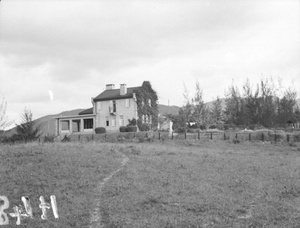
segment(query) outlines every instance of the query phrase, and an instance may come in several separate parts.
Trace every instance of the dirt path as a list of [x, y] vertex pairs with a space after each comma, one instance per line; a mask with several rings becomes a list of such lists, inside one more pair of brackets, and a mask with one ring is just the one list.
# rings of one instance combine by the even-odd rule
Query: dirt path
[[129, 158], [125, 155], [121, 153], [123, 158], [122, 162], [121, 163], [121, 167], [118, 169], [114, 171], [100, 182], [97, 187], [98, 192], [97, 197], [94, 202], [94, 209], [91, 215], [91, 226], [90, 224], [89, 228], [99, 228], [104, 226], [101, 223], [101, 214], [100, 210], [101, 196], [102, 189], [106, 182], [107, 182], [116, 174], [121, 171], [129, 160]]

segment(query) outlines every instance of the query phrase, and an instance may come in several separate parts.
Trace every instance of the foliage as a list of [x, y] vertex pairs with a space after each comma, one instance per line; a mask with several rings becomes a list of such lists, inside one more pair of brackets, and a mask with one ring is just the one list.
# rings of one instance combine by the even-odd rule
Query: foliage
[[137, 132], [137, 126], [128, 126], [127, 128], [127, 132]]
[[128, 131], [127, 127], [123, 126], [122, 126], [119, 128], [120, 132], [127, 132]]
[[222, 119], [223, 121], [223, 114], [222, 105], [222, 101], [218, 96], [217, 99], [213, 102], [212, 107], [211, 111], [210, 109], [210, 114], [211, 122], [215, 124], [219, 124], [223, 122]]
[[28, 109], [25, 108], [24, 112], [22, 115], [21, 120], [21, 124], [16, 126], [18, 127], [16, 128], [17, 132], [17, 136], [19, 137], [26, 142], [31, 141], [38, 139], [41, 135], [42, 134], [40, 131], [40, 126], [36, 126], [35, 127], [36, 123], [33, 119], [33, 117], [32, 112]]
[[196, 81], [196, 91], [193, 101], [192, 99], [193, 104], [192, 109], [192, 119], [195, 121], [197, 125], [206, 125], [209, 121], [209, 110], [206, 106], [203, 100], [203, 92], [198, 81]]
[[44, 142], [54, 142], [55, 136], [56, 135], [52, 135], [48, 134], [49, 135], [45, 135], [44, 138]]
[[65, 135], [63, 139], [62, 138], [62, 142], [70, 142], [71, 140], [71, 138], [66, 135]]
[[143, 124], [139, 124], [139, 130], [142, 131], [149, 131], [151, 127], [150, 124], [144, 123]]
[[269, 128], [277, 126], [287, 126], [287, 124], [293, 124], [300, 120], [300, 111], [296, 105], [296, 99], [297, 95], [294, 89], [289, 88], [285, 91], [281, 91], [281, 83], [280, 78], [277, 86], [272, 78], [268, 79], [262, 80], [256, 85], [256, 89], [253, 89], [248, 78], [243, 86], [243, 95], [240, 94], [238, 88], [233, 84], [230, 86], [226, 96], [225, 120], [227, 124], [234, 124], [238, 126], [244, 125], [251, 128], [255, 126], [261, 126]]
[[148, 122], [145, 123], [148, 124], [150, 129], [157, 126], [158, 120], [158, 107], [157, 103], [158, 97], [156, 92], [152, 87], [149, 81], [144, 81], [141, 87], [135, 90], [134, 91], [136, 95], [137, 109], [138, 115], [137, 126], [138, 126], [140, 130], [146, 128], [142, 126], [145, 122], [143, 122], [143, 118], [142, 117], [148, 116]]
[[97, 134], [106, 133], [106, 129], [103, 127], [98, 127], [96, 128], [95, 129], [95, 133]]
[[126, 126], [136, 126], [137, 124], [137, 120], [134, 118], [130, 119], [132, 120], [128, 119], [129, 124]]
[[191, 100], [189, 96], [189, 92], [185, 85], [184, 86], [184, 91], [183, 95], [184, 99], [184, 104], [182, 108], [180, 108], [179, 113], [180, 118], [182, 122], [180, 128], [187, 129], [187, 123], [189, 126], [191, 121], [192, 123], [193, 119], [193, 105]]

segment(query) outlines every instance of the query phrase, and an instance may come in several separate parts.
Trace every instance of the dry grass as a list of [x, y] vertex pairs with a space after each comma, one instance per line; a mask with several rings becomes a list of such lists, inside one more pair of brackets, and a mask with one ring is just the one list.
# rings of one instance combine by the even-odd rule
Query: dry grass
[[[118, 167], [122, 158], [115, 148], [110, 145], [90, 143], [92, 144], [65, 143], [67, 144], [30, 144], [15, 146], [2, 146], [0, 150], [0, 195], [7, 196], [10, 202], [10, 207], [4, 212], [11, 213], [14, 205], [22, 205], [21, 196], [29, 196], [33, 209], [34, 219], [24, 219], [20, 222], [23, 227], [82, 227], [90, 222], [90, 212], [93, 208], [93, 201], [97, 192], [96, 187], [98, 182], [103, 179]], [[40, 219], [41, 211], [39, 208], [40, 203], [39, 198], [41, 195], [45, 197], [46, 202], [50, 202], [50, 195], [56, 195], [60, 219], [54, 219], [51, 209], [48, 213], [50, 218], [44, 221]], [[15, 225], [17, 219], [9, 217], [9, 227], [21, 227]]]
[[227, 142], [211, 143], [201, 143], [193, 141], [175, 141], [161, 144], [137, 144], [124, 146], [122, 152], [130, 156], [130, 161], [124, 170], [109, 182], [103, 189], [101, 207], [103, 223], [107, 227], [287, 227], [300, 227], [300, 221], [300, 155], [296, 148], [286, 147], [271, 144], [253, 143], [231, 144]]
[[[0, 194], [8, 196], [11, 204], [10, 213], [13, 205], [21, 203], [20, 197], [27, 194], [32, 201], [35, 216], [34, 220], [26, 219], [22, 220], [23, 227], [83, 227], [89, 224], [93, 205], [92, 201], [97, 197], [101, 199], [100, 210], [102, 227], [237, 227], [280, 227], [293, 228], [300, 227], [300, 154], [296, 147], [283, 146], [279, 144], [243, 142], [239, 144], [235, 144], [228, 142], [200, 142], [196, 140], [181, 140], [175, 141], [165, 140], [164, 142], [144, 143], [92, 143], [82, 144], [78, 143], [5, 146], [0, 149]], [[38, 197], [42, 194], [48, 201], [51, 194], [56, 194], [60, 218], [56, 220], [52, 216], [46, 221], [41, 221]], [[118, 169], [122, 160], [120, 152], [131, 158], [125, 167], [103, 185], [102, 192], [97, 191], [96, 186], [100, 182], [112, 172]], [[10, 218], [10, 227], [15, 227], [15, 219]]]

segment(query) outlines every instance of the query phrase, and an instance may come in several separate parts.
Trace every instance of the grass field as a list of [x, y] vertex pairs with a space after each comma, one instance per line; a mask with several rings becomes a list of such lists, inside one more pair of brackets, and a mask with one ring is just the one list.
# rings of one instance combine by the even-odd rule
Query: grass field
[[[278, 227], [295, 228], [300, 227], [300, 152], [297, 148], [279, 144], [245, 142], [238, 144], [227, 142], [203, 142], [178, 140], [152, 143], [96, 143], [92, 142], [84, 144], [77, 143], [7, 146], [0, 147], [0, 195], [8, 196], [11, 206], [5, 213], [11, 212], [12, 205], [21, 203], [20, 197], [27, 194], [32, 200], [35, 218], [22, 220], [24, 227], [88, 227], [96, 198], [100, 200], [100, 227], [250, 227]], [[43, 221], [39, 218], [40, 213], [38, 197], [42, 194], [48, 202], [51, 194], [57, 195], [59, 219], [55, 221], [51, 212], [48, 220]], [[104, 183], [100, 193], [97, 185], [119, 168], [123, 158], [122, 153], [130, 159], [121, 170]], [[10, 227], [15, 227], [15, 218], [10, 218]]]

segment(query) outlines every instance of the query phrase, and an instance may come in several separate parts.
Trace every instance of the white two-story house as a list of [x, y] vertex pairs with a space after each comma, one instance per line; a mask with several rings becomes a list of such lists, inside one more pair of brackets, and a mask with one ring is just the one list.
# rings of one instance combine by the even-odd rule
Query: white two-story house
[[94, 133], [95, 128], [100, 127], [104, 127], [108, 133], [118, 131], [121, 126], [128, 126], [129, 120], [136, 119], [138, 123], [138, 126], [148, 125], [150, 126], [156, 124], [158, 112], [157, 105], [157, 97], [156, 93], [152, 88], [150, 82], [146, 81], [139, 87], [127, 87], [126, 84], [121, 84], [119, 89], [115, 89], [114, 84], [106, 84], [106, 90], [101, 93], [97, 96], [91, 99], [93, 106], [92, 108], [85, 110], [74, 116], [64, 116], [56, 118], [56, 135], [79, 133]]

